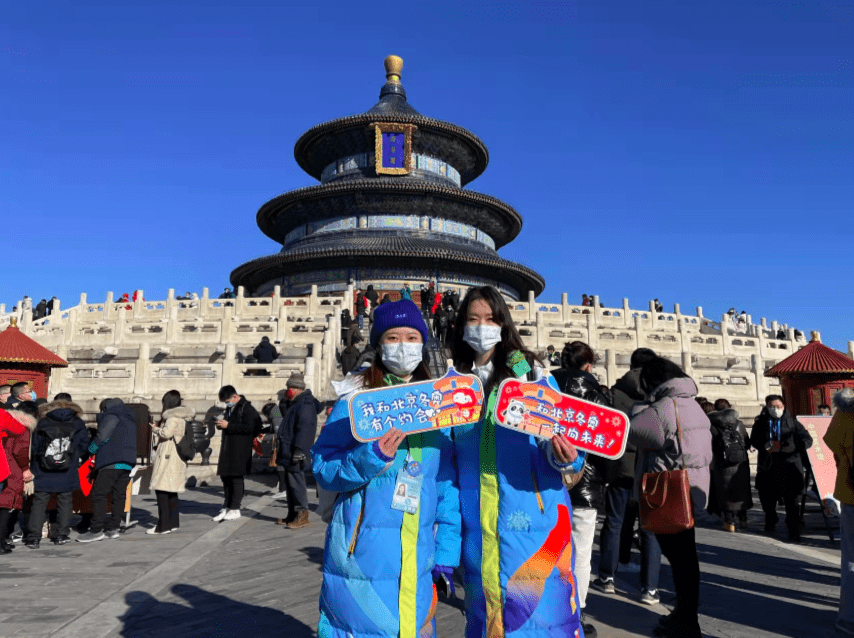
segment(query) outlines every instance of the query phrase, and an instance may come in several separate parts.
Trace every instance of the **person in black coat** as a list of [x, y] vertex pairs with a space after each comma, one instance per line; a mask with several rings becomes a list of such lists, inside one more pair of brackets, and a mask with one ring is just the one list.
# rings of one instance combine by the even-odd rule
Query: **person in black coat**
[[[614, 582], [619, 562], [628, 565], [631, 561], [631, 550], [635, 522], [638, 517], [638, 505], [633, 496], [637, 448], [628, 442], [625, 451], [620, 459], [605, 462], [609, 466], [605, 500], [605, 518], [600, 535], [600, 560], [597, 578], [592, 583], [598, 590], [609, 593], [614, 592]], [[647, 348], [638, 348], [631, 356], [630, 369], [612, 388], [611, 395], [614, 408], [630, 416], [633, 406], [646, 398], [640, 386], [640, 370], [645, 362], [655, 358], [655, 352]], [[641, 595], [640, 600], [645, 604], [654, 604], [659, 598], [657, 591], [661, 559], [661, 551], [654, 534], [640, 528], [641, 569], [640, 573]]]
[[[89, 442], [89, 433], [80, 416], [83, 412], [82, 408], [70, 401], [59, 400], [42, 405], [39, 410], [40, 419], [32, 435], [30, 470], [34, 477], [34, 493], [28, 526], [29, 530], [38, 530], [38, 536], [29, 533], [26, 543], [29, 548], [38, 548], [48, 503], [52, 494], [56, 494], [58, 533], [53, 543], [60, 545], [70, 542], [70, 519], [72, 511], [72, 493], [79, 488], [79, 469], [81, 459], [86, 455]], [[64, 469], [58, 469], [56, 465], [65, 465]]]
[[370, 304], [369, 313], [369, 317], [372, 322], [373, 320], [373, 313], [375, 309], [378, 305], [379, 299], [379, 295], [372, 284], [369, 284], [365, 293], [365, 297], [366, 297]]
[[270, 343], [269, 337], [263, 336], [259, 344], [254, 348], [253, 355], [258, 363], [273, 363], [279, 356], [277, 351], [274, 345]]
[[361, 337], [354, 335], [352, 342], [342, 353], [341, 358], [342, 370], [342, 374], [346, 376], [350, 372], [354, 370], [356, 363], [361, 355], [361, 351], [357, 345], [362, 341]]
[[722, 512], [724, 520], [724, 529], [729, 532], [735, 532], [736, 518], [741, 528], [747, 528], [747, 512], [753, 505], [750, 482], [750, 473], [747, 452], [750, 447], [750, 441], [746, 429], [739, 419], [738, 412], [730, 407], [729, 402], [724, 399], [720, 399], [715, 402], [716, 410], [708, 414], [711, 426], [713, 461], [711, 472], [717, 508]]
[[[130, 474], [136, 464], [137, 452], [137, 427], [134, 415], [120, 398], [110, 398], [102, 401], [97, 419], [98, 426], [96, 435], [89, 445], [88, 452], [95, 457], [95, 468], [96, 474], [91, 494], [93, 513], [90, 531], [77, 537], [78, 542], [85, 543], [103, 540], [105, 538], [118, 538], [125, 507], [127, 487], [130, 481]], [[108, 497], [112, 497], [111, 516], [107, 518], [109, 506]]]
[[755, 420], [750, 438], [750, 445], [759, 451], [755, 484], [765, 516], [765, 532], [773, 535], [778, 519], [776, 508], [778, 499], [782, 497], [784, 502], [789, 542], [800, 542], [800, 520], [796, 498], [804, 491], [804, 471], [801, 456], [812, 444], [812, 437], [786, 408], [782, 396], [771, 395], [766, 398], [766, 407]]
[[322, 406], [307, 388], [302, 374], [293, 373], [287, 383], [287, 404], [279, 407], [285, 415], [277, 434], [277, 466], [286, 472], [285, 482], [287, 495], [288, 513], [287, 517], [277, 522], [289, 529], [298, 529], [309, 525], [305, 471], [311, 468], [310, 450], [315, 441], [317, 430], [317, 416], [322, 410]]
[[[592, 551], [598, 508], [603, 507], [608, 461], [597, 455], [587, 454], [580, 479], [569, 492], [573, 507], [572, 516], [572, 536], [576, 551], [575, 574], [578, 585], [579, 599], [582, 610], [586, 605], [586, 599], [590, 578]], [[551, 372], [561, 392], [602, 405], [610, 406], [609, 399], [591, 372], [595, 357], [591, 348], [584, 342], [576, 341], [565, 345], [561, 355], [561, 369]], [[591, 634], [590, 625], [583, 623], [585, 635]]]
[[216, 427], [221, 430], [222, 439], [216, 474], [221, 477], [224, 486], [225, 498], [223, 508], [212, 520], [216, 522], [239, 519], [241, 515], [240, 508], [244, 491], [244, 477], [251, 469], [253, 439], [259, 434], [262, 428], [262, 419], [251, 403], [238, 393], [233, 386], [225, 386], [219, 390], [219, 400], [226, 403], [225, 418], [216, 421]]

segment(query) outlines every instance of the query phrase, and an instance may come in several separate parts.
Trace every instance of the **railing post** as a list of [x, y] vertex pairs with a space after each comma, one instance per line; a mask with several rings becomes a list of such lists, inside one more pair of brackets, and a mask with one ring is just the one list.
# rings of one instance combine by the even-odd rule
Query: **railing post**
[[528, 291], [528, 321], [533, 323], [536, 319], [536, 313], [537, 311], [535, 303], [535, 296], [533, 291]]
[[[104, 304], [104, 319], [115, 319], [116, 315], [116, 311], [114, 305], [114, 293], [111, 291], [107, 291]], [[58, 311], [58, 299], [54, 305], [54, 309], [51, 316]]]
[[655, 302], [650, 300], [649, 304], [649, 308], [651, 320], [651, 327], [653, 331], [657, 329], [659, 321], [657, 312], [655, 308]]
[[568, 298], [568, 293], [564, 292], [561, 294], [562, 316], [562, 323], [568, 323], [570, 320], [570, 312]]
[[601, 311], [599, 296], [594, 294], [593, 299], [593, 311], [592, 315], [596, 324], [601, 324], [602, 310]]
[[632, 326], [633, 321], [632, 321], [630, 305], [628, 298], [623, 298], [623, 309], [624, 325], [628, 328]]
[[139, 346], [138, 357], [135, 365], [134, 392], [135, 395], [143, 395], [147, 394], [148, 376], [150, 373], [150, 345], [147, 343], [141, 343]]

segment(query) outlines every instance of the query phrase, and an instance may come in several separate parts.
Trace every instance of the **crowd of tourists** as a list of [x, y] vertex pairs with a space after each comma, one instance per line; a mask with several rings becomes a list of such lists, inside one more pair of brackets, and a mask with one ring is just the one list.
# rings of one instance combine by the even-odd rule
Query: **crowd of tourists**
[[[696, 383], [675, 363], [643, 347], [631, 354], [630, 370], [609, 389], [592, 372], [598, 356], [586, 343], [576, 341], [538, 355], [526, 348], [502, 296], [490, 286], [471, 288], [464, 298], [422, 290], [420, 309], [405, 285], [397, 301], [374, 302], [379, 293], [369, 287], [356, 301], [356, 315], [371, 320], [367, 349], [357, 349], [365, 322], [346, 332], [349, 343], [342, 356], [343, 380], [332, 383], [338, 396], [318, 437], [318, 417], [323, 409], [299, 373], [292, 375], [278, 399], [258, 412], [232, 385], [218, 391], [224, 410], [214, 421], [222, 436], [217, 472], [223, 484], [224, 503], [214, 522], [240, 519], [245, 480], [260, 436], [269, 431], [275, 441], [271, 460], [279, 479], [274, 499], [287, 501], [288, 515], [276, 522], [290, 530], [310, 526], [306, 474], [312, 471], [321, 495], [319, 512], [327, 525], [323, 560], [319, 636], [436, 636], [436, 595], [455, 596], [455, 582], [465, 585], [466, 636], [597, 636], [596, 628], [584, 615], [589, 587], [613, 596], [619, 571], [632, 580], [631, 547], [639, 543], [638, 602], [658, 604], [661, 555], [670, 563], [677, 603], [653, 631], [657, 637], [699, 637], [700, 569], [693, 518], [706, 510], [720, 516], [727, 533], [748, 528], [747, 511], [752, 507], [748, 451], [759, 451], [755, 485], [764, 514], [763, 532], [774, 535], [782, 502], [789, 542], [801, 541], [797, 498], [804, 490], [804, 455], [813, 440], [777, 394], [768, 397], [749, 434], [725, 398], [712, 403], [699, 396]], [[73, 494], [81, 488], [80, 466], [91, 468], [91, 513], [77, 541], [84, 543], [119, 537], [129, 477], [137, 461], [135, 414], [119, 398], [102, 401], [94, 428], [83, 423], [80, 408], [67, 394], [37, 405], [27, 383], [1, 387], [0, 532], [3, 553], [12, 552], [11, 534], [19, 517], [26, 548], [38, 549], [49, 503], [56, 502], [56, 545], [68, 543]], [[500, 383], [510, 378], [545, 382], [563, 393], [625, 412], [632, 419], [626, 453], [616, 461], [585, 453], [561, 435], [545, 441], [497, 425], [489, 408], [476, 423], [407, 436], [396, 427], [369, 444], [354, 438], [347, 401], [355, 392], [430, 379], [424, 351], [438, 310], [447, 304], [456, 319], [446, 325], [447, 343], [457, 371], [478, 376], [492, 406]], [[153, 488], [157, 497], [158, 521], [146, 533], [161, 536], [179, 529], [179, 497], [186, 483], [188, 425], [195, 415], [176, 390], [163, 395], [160, 418], [154, 425]], [[854, 560], [854, 486], [849, 468], [854, 458], [854, 391], [844, 390], [833, 399], [837, 409], [825, 439], [839, 466], [835, 496], [841, 504], [843, 565]], [[646, 523], [647, 478], [684, 469], [690, 522], [665, 529]], [[854, 581], [844, 569], [838, 629], [854, 634]], [[400, 507], [395, 495], [415, 485], [415, 507]], [[600, 559], [593, 575], [592, 550], [601, 511], [605, 516], [599, 533]]]

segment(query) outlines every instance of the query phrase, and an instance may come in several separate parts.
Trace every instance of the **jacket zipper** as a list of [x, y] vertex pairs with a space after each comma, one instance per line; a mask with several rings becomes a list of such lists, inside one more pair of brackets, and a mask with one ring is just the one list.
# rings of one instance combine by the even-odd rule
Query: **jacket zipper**
[[533, 482], [535, 492], [538, 504], [541, 514], [544, 514], [544, 505], [537, 482], [535, 470], [532, 468], [531, 474]]
[[359, 514], [352, 535], [348, 550], [348, 557], [352, 556], [355, 550], [361, 526], [364, 517], [365, 507], [366, 495], [363, 491], [362, 497], [362, 501]]

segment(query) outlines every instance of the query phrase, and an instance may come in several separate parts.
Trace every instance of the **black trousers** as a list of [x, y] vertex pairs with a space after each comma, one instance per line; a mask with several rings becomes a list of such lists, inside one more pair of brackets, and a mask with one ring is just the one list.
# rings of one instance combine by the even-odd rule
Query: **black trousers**
[[671, 566], [677, 602], [674, 613], [680, 623], [692, 626], [698, 625], [698, 616], [700, 573], [694, 528], [674, 534], [655, 534], [663, 554], [668, 560]]
[[[41, 539], [41, 534], [46, 515], [46, 509], [52, 493], [36, 491], [33, 496], [33, 500], [29, 518], [27, 539]], [[70, 520], [72, 512], [72, 492], [56, 493], [57, 505], [58, 536], [70, 536]]]
[[786, 514], [786, 523], [790, 538], [800, 538], [800, 519], [799, 515], [798, 498], [804, 487], [804, 480], [803, 475], [795, 464], [786, 462], [781, 462], [773, 465], [770, 469], [760, 472], [756, 479], [756, 487], [759, 494], [760, 503], [765, 515], [765, 531], [772, 531], [779, 519], [776, 511], [778, 499], [782, 498]]
[[[126, 492], [130, 479], [130, 470], [110, 468], [101, 468], [97, 473], [92, 491], [93, 516], [90, 531], [96, 533], [120, 529], [125, 508]], [[108, 498], [112, 494], [112, 504], [111, 515], [108, 521]]]
[[308, 510], [308, 502], [305, 472], [301, 469], [289, 468], [286, 474], [286, 481], [287, 503], [289, 515], [298, 512]]
[[177, 493], [155, 490], [156, 497], [158, 508], [158, 516], [159, 520], [156, 529], [161, 532], [177, 529], [179, 528], [179, 502]]
[[18, 517], [19, 510], [13, 510], [5, 508], [0, 508], [0, 540], [7, 540], [11, 535]]
[[747, 521], [747, 514], [746, 510], [742, 509], [740, 510], [723, 510], [723, 517], [725, 522], [731, 524], [735, 524], [736, 520], [741, 521]]
[[242, 501], [244, 493], [244, 476], [221, 476], [224, 488], [225, 498], [224, 509], [231, 510], [240, 510]]

